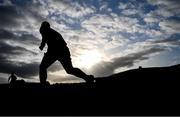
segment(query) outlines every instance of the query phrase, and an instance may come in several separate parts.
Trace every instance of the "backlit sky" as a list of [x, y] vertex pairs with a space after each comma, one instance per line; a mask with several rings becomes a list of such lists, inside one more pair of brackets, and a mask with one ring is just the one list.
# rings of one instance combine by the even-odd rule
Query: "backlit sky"
[[[63, 37], [68, 44], [71, 54], [73, 65], [80, 68], [88, 74], [92, 74], [98, 77], [107, 76], [118, 72], [135, 68], [139, 66], [145, 67], [166, 66], [180, 64], [180, 0], [0, 0], [0, 83], [6, 83], [9, 73], [13, 71], [17, 74], [19, 78], [23, 78], [27, 81], [39, 81], [38, 79], [39, 65], [46, 49], [41, 52], [38, 47], [41, 41], [41, 36], [39, 32], [39, 28], [42, 21], [46, 20], [50, 22], [52, 28], [58, 31]], [[57, 62], [48, 69], [48, 80], [53, 83], [56, 82], [80, 82], [84, 80], [66, 74], [60, 63]]]

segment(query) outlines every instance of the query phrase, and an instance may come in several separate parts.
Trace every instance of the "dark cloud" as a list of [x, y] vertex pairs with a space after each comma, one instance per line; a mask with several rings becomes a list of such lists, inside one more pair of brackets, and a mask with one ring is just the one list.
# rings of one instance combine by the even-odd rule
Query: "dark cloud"
[[4, 29], [0, 29], [0, 41], [10, 40], [19, 42], [20, 43], [30, 45], [39, 45], [40, 44], [40, 40], [38, 39], [34, 35], [26, 33], [21, 33], [23, 34], [17, 35], [13, 34], [12, 32]]
[[0, 61], [0, 67], [1, 68], [0, 71], [2, 73], [8, 73], [15, 72], [18, 76], [26, 78], [31, 78], [31, 76], [35, 76], [37, 75], [39, 70], [38, 71], [39, 67], [39, 64], [37, 63], [32, 63], [28, 64], [26, 63], [22, 63], [14, 62], [6, 60], [6, 61], [4, 60], [2, 61]]
[[16, 46], [12, 46], [4, 42], [0, 42], [0, 58], [4, 57], [3, 56], [3, 55], [7, 57], [9, 56], [18, 55], [22, 55], [27, 52], [33, 53], [32, 52], [24, 48]]
[[180, 1], [178, 0], [147, 0], [150, 4], [155, 5], [157, 7], [155, 11], [155, 14], [165, 17], [169, 17], [177, 15], [177, 17], [180, 13], [180, 9], [179, 11], [180, 5]]
[[150, 42], [153, 44], [161, 44], [161, 46], [164, 46], [162, 44], [166, 44], [166, 46], [171, 47], [169, 46], [174, 46], [179, 47], [180, 45], [180, 36], [179, 38], [180, 35], [178, 34], [174, 34], [169, 37], [164, 39], [157, 40]]
[[164, 51], [166, 50], [163, 48], [151, 48], [149, 49], [135, 53], [129, 54], [127, 56], [114, 58], [112, 61], [113, 62], [102, 62], [93, 66], [92, 71], [95, 75], [100, 76], [105, 76], [113, 74], [116, 69], [122, 67], [130, 67], [132, 66], [137, 62], [149, 59], [149, 55], [159, 52]]
[[14, 34], [11, 32], [4, 29], [0, 29], [0, 40], [5, 39], [11, 39], [16, 38]]
[[1, 13], [0, 23], [1, 27], [11, 27], [18, 26], [18, 20], [22, 18], [23, 16], [20, 14], [18, 14], [16, 7], [12, 6], [0, 6], [0, 15]]
[[[22, 15], [21, 13], [16, 6], [12, 5], [7, 5], [9, 6], [0, 6], [0, 12], [1, 16], [0, 21], [1, 28], [0, 29], [0, 72], [3, 73], [7, 73], [14, 72], [19, 76], [28, 78], [30, 77], [38, 74], [39, 65], [40, 64], [35, 62], [31, 63], [19, 62], [15, 61], [19, 57], [23, 56], [28, 53], [33, 55], [37, 54], [36, 53], [30, 50], [27, 50], [26, 47], [14, 46], [13, 44], [17, 42], [17, 43], [30, 45], [30, 44], [34, 45], [38, 43], [39, 44], [40, 42], [36, 37], [30, 34], [24, 33], [15, 33], [19, 35], [15, 35], [12, 31], [8, 31], [11, 29], [14, 29], [23, 25], [25, 24], [21, 24], [21, 21], [25, 19], [26, 16]], [[8, 41], [12, 41], [12, 46], [10, 43], [6, 43]], [[15, 60], [10, 60], [13, 59]]]
[[17, 36], [12, 40], [17, 41], [20, 43], [27, 45], [36, 45], [38, 49], [38, 45], [41, 43], [40, 40], [33, 35], [31, 34], [23, 34], [19, 36]]
[[8, 44], [1, 41], [0, 44], [0, 72], [3, 73], [8, 73], [12, 72], [12, 71], [17, 73], [18, 75], [23, 77], [27, 77], [35, 75], [37, 75], [38, 69], [38, 63], [31, 63], [29, 64], [20, 62], [12, 61], [10, 60], [13, 59], [14, 59], [19, 56], [23, 56], [24, 53], [32, 53], [32, 52], [24, 48], [15, 46], [12, 46]]
[[[8, 54], [12, 56], [12, 55], [16, 55], [20, 54], [23, 55], [25, 53], [31, 53], [29, 54], [37, 55], [37, 53], [30, 49], [27, 49], [25, 45], [29, 46], [31, 45], [35, 47], [36, 45], [38, 49], [38, 45], [40, 44], [40, 40], [35, 37], [34, 35], [25, 33], [17, 35], [16, 35], [10, 31], [4, 29], [0, 29], [0, 43], [1, 45], [0, 44], [1, 51], [0, 49], [0, 54]], [[15, 44], [17, 43], [20, 45], [15, 47], [13, 45]], [[9, 41], [11, 42], [11, 45], [4, 42], [6, 42]]]
[[175, 45], [179, 46], [180, 44], [180, 40], [176, 39], [161, 39], [163, 40], [158, 40], [153, 42], [153, 43], [160, 44], [167, 44], [167, 46], [174, 45]]
[[[1, 28], [8, 29], [13, 29], [20, 30], [23, 26], [26, 30], [30, 29], [34, 29], [32, 28], [37, 27], [37, 23], [38, 24], [47, 18], [46, 17], [42, 12], [46, 11], [46, 9], [40, 4], [34, 4], [34, 2], [32, 1], [22, 1], [18, 3], [17, 0], [16, 2], [12, 2], [12, 5], [0, 5], [0, 16], [1, 14], [0, 22]], [[47, 13], [46, 16], [48, 13], [47, 11]], [[31, 23], [33, 22], [34, 24]], [[42, 9], [43, 8], [45, 9]]]
[[[7, 30], [3, 29], [0, 29], [0, 69], [1, 67], [0, 72], [3, 73], [9, 73], [13, 71], [17, 73], [19, 76], [28, 77], [28, 75], [30, 76], [37, 75], [38, 65], [37, 63], [33, 63], [29, 64], [16, 62], [15, 60], [16, 60], [28, 53], [29, 54], [36, 55], [36, 53], [30, 50], [27, 50], [26, 47], [21, 47], [12, 45], [17, 42], [23, 44], [27, 44], [27, 45], [31, 44], [35, 44], [35, 43], [37, 40], [37, 38], [32, 35], [29, 34], [15, 35], [11, 32]], [[6, 43], [6, 41], [13, 41], [14, 43]], [[12, 60], [13, 58], [14, 60]]]

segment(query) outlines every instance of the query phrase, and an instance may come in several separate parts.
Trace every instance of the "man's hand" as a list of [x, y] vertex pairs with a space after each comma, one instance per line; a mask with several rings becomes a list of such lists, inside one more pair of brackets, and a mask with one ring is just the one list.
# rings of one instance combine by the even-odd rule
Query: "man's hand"
[[39, 46], [39, 48], [42, 52], [43, 49], [43, 46]]

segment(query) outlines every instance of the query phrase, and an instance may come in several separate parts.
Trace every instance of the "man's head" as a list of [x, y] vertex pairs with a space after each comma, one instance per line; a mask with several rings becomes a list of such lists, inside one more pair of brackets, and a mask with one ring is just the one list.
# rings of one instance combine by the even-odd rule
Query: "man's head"
[[40, 28], [40, 32], [41, 34], [46, 32], [50, 27], [50, 26], [49, 22], [45, 21], [43, 21]]

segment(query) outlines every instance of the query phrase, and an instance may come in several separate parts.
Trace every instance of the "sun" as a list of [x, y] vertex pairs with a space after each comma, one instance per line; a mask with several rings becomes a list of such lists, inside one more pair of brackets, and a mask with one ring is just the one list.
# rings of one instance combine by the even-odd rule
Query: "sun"
[[78, 63], [80, 63], [78, 65], [85, 68], [89, 69], [94, 65], [101, 61], [102, 57], [101, 53], [99, 51], [95, 50], [91, 50], [89, 51], [85, 51], [82, 55], [78, 57], [79, 61]]

